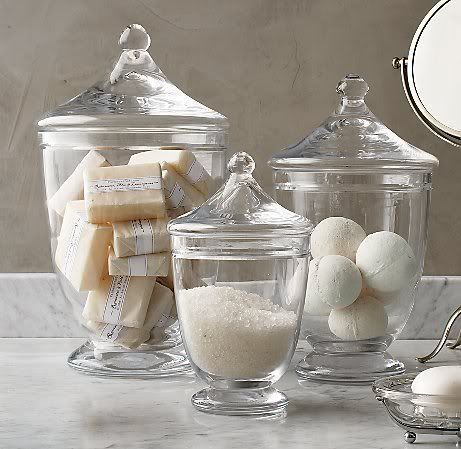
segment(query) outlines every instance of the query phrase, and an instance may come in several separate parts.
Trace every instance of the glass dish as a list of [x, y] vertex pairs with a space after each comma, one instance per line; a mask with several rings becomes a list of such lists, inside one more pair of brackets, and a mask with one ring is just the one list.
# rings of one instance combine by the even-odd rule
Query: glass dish
[[[341, 97], [340, 103], [332, 115], [308, 136], [298, 143], [273, 156], [270, 162], [273, 172], [276, 199], [284, 207], [306, 217], [316, 227], [312, 233], [311, 246], [312, 258], [301, 334], [314, 348], [296, 368], [301, 377], [327, 381], [352, 383], [369, 382], [382, 376], [401, 373], [405, 369], [401, 362], [393, 359], [386, 351], [405, 326], [414, 304], [416, 288], [422, 273], [426, 246], [428, 213], [432, 183], [432, 172], [438, 162], [435, 157], [405, 142], [382, 124], [367, 107], [364, 98], [368, 90], [368, 84], [358, 75], [348, 75], [338, 84], [337, 91]], [[335, 277], [347, 269], [348, 273], [340, 287], [334, 289]]]
[[412, 392], [411, 387], [413, 381], [418, 373], [409, 373], [407, 374], [388, 377], [375, 381], [372, 387], [377, 399], [384, 404], [392, 420], [400, 427], [406, 431], [405, 436], [406, 442], [413, 443], [416, 439], [416, 434], [457, 435], [461, 440], [461, 404], [454, 402], [453, 398], [444, 396], [416, 394]]
[[288, 402], [287, 396], [271, 387], [287, 370], [298, 340], [300, 322], [304, 303], [309, 237], [311, 229], [306, 219], [284, 209], [263, 192], [252, 176], [254, 161], [245, 153], [236, 153], [229, 162], [230, 177], [226, 183], [215, 195], [196, 210], [170, 222], [169, 229], [172, 239], [175, 288], [180, 326], [185, 348], [194, 372], [210, 386], [192, 396], [192, 403], [197, 409], [210, 413], [232, 415], [269, 415], [282, 413]]
[[[106, 280], [112, 269], [125, 278], [127, 264], [131, 281], [143, 288], [143, 295], [132, 293], [143, 299], [143, 306], [139, 304], [137, 330], [141, 324], [145, 311], [146, 317], [141, 331], [134, 330], [130, 321], [127, 331], [114, 322], [102, 327], [106, 315], [96, 321], [82, 317], [88, 297], [100, 288], [93, 281], [81, 286], [80, 291], [63, 271], [63, 264], [55, 257], [62, 229], [66, 206], [74, 200], [84, 200], [84, 190], [110, 188], [107, 180], [100, 185], [91, 179], [83, 189], [83, 168], [99, 171], [99, 167], [125, 168], [144, 163], [134, 161], [151, 150], [161, 150], [161, 181], [166, 213], [165, 220], [175, 217], [197, 206], [222, 183], [225, 169], [228, 123], [225, 117], [190, 98], [167, 79], [149, 54], [150, 37], [141, 25], [129, 25], [120, 36], [121, 55], [107, 76], [74, 98], [45, 115], [38, 123], [51, 236], [51, 248], [58, 278], [65, 295], [72, 306], [76, 319], [88, 330], [89, 340], [68, 357], [69, 366], [85, 373], [102, 376], [149, 378], [191, 372], [181, 341], [172, 291], [173, 283], [169, 261], [169, 237], [165, 224], [160, 226], [161, 217], [152, 195], [137, 191], [128, 207], [123, 223], [131, 223], [134, 228], [121, 227], [117, 242], [125, 246], [124, 250], [117, 249], [115, 226], [120, 219], [105, 218], [90, 227], [96, 238], [90, 243], [99, 249], [93, 253], [103, 254], [107, 248], [97, 244], [106, 237], [107, 221], [114, 225], [113, 236], [109, 238], [115, 254], [112, 267], [105, 253], [102, 261], [95, 257], [88, 269]], [[164, 309], [153, 310], [147, 292], [153, 285], [136, 279], [134, 266], [145, 269], [141, 277], [153, 279], [153, 272], [158, 276], [152, 295], [157, 299], [163, 290]], [[75, 211], [75, 238], [88, 218], [89, 197], [85, 193], [85, 210]], [[184, 149], [182, 167], [170, 157], [177, 148]], [[131, 189], [136, 190], [139, 186], [117, 185], [120, 198]], [[74, 249], [65, 253], [63, 260], [75, 262], [72, 251], [79, 251], [77, 245], [69, 245]], [[199, 186], [205, 178], [209, 191], [199, 192]], [[119, 175], [125, 178], [145, 179], [140, 175]], [[104, 204], [118, 213], [122, 210], [114, 208], [114, 204]], [[151, 238], [158, 223], [160, 233]], [[138, 265], [140, 258], [146, 263], [145, 268]], [[165, 171], [164, 161], [170, 162], [169, 169]], [[149, 300], [149, 307], [146, 312], [144, 299]], [[161, 264], [162, 269], [155, 270], [155, 263]], [[139, 257], [128, 262], [124, 257]], [[163, 258], [152, 257], [159, 252]], [[157, 224], [146, 223], [151, 218]], [[149, 159], [150, 171], [154, 163]], [[130, 207], [136, 211], [131, 217]]]

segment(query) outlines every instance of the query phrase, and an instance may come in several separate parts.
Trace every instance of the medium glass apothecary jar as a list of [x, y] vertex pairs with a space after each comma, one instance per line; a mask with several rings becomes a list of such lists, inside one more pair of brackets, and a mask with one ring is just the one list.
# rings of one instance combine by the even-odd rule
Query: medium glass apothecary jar
[[170, 222], [168, 229], [172, 237], [174, 276], [178, 313], [183, 341], [191, 364], [196, 374], [210, 386], [192, 396], [192, 404], [201, 411], [219, 414], [250, 415], [280, 414], [287, 405], [287, 396], [271, 387], [287, 370], [298, 340], [300, 321], [304, 305], [308, 248], [311, 227], [306, 219], [281, 207], [263, 192], [252, 176], [254, 161], [247, 153], [234, 154], [228, 165], [231, 174], [226, 184], [210, 199], [197, 209]]
[[124, 30], [120, 38], [121, 54], [107, 77], [43, 117], [38, 124], [50, 225], [52, 254], [61, 286], [75, 312], [75, 317], [88, 330], [89, 340], [69, 356], [68, 363], [73, 367], [88, 374], [123, 377], [145, 377], [166, 376], [191, 370], [181, 344], [177, 321], [172, 279], [169, 237], [166, 228], [168, 220], [201, 205], [222, 182], [225, 168], [228, 123], [225, 117], [190, 98], [168, 80], [149, 54], [150, 37], [141, 25], [131, 25]]
[[435, 157], [405, 142], [383, 125], [368, 108], [364, 100], [368, 90], [368, 84], [358, 75], [347, 75], [336, 87], [341, 100], [333, 114], [308, 136], [296, 144], [274, 155], [270, 162], [272, 168], [277, 201], [285, 207], [308, 218], [314, 225], [311, 241], [311, 255], [303, 320], [302, 335], [312, 346], [312, 350], [297, 367], [297, 373], [302, 377], [328, 381], [367, 382], [386, 374], [397, 374], [404, 370], [404, 365], [385, 352], [405, 326], [415, 301], [416, 288], [422, 273], [426, 244], [427, 222], [433, 169], [439, 164]]

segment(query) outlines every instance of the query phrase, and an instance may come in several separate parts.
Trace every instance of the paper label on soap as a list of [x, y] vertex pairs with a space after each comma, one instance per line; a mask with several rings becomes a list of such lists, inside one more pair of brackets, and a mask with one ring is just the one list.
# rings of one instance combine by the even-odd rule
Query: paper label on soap
[[128, 257], [128, 272], [129, 276], [147, 276], [147, 256], [143, 255], [134, 256]]
[[119, 321], [120, 319], [123, 306], [130, 280], [130, 276], [113, 276], [109, 290], [107, 295], [106, 302], [103, 315], [103, 322]]
[[89, 193], [104, 193], [118, 191], [133, 191], [154, 190], [158, 190], [162, 188], [161, 177], [159, 176], [147, 176], [149, 177], [127, 178], [93, 180], [87, 181], [87, 189]]
[[184, 191], [182, 187], [177, 183], [175, 183], [173, 187], [168, 193], [165, 197], [165, 200], [169, 203], [168, 206], [173, 209], [180, 207], [184, 201], [186, 196]]
[[64, 273], [66, 276], [70, 276], [72, 268], [74, 264], [81, 236], [85, 222], [84, 214], [78, 213], [75, 219], [72, 224], [72, 228], [69, 239], [64, 258]]
[[154, 252], [153, 229], [150, 220], [132, 220], [131, 223], [135, 239], [135, 255], [144, 254], [150, 254]]
[[205, 173], [205, 170], [201, 163], [196, 160], [194, 160], [194, 161], [187, 172], [184, 176], [187, 180], [193, 184], [194, 184], [200, 181], [203, 177]]
[[123, 327], [124, 326], [118, 325], [106, 324], [103, 328], [99, 334], [99, 337], [104, 340], [109, 341], [115, 341], [118, 337], [119, 334]]

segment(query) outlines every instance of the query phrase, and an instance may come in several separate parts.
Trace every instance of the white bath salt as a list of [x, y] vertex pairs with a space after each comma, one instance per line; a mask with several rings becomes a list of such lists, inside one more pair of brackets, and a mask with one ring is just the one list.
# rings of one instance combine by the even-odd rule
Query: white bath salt
[[181, 291], [177, 294], [180, 322], [185, 344], [192, 360], [200, 369], [213, 375], [237, 379], [259, 378], [269, 375], [287, 361], [293, 347], [297, 321], [296, 313], [289, 311], [254, 293], [249, 293], [229, 287], [206, 286]]

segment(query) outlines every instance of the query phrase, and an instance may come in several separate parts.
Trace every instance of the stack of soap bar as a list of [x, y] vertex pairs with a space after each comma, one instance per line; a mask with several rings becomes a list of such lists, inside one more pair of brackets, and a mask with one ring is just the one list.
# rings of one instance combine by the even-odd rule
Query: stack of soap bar
[[174, 210], [178, 208], [184, 208], [191, 211], [194, 208], [199, 206], [205, 202], [205, 196], [176, 173], [172, 166], [164, 162], [161, 165], [164, 192], [165, 194], [165, 202], [167, 210]]
[[171, 323], [170, 318], [170, 312], [174, 305], [173, 292], [160, 284], [156, 283], [151, 298], [143, 326], [139, 329], [135, 328], [92, 321], [87, 321], [86, 326], [94, 333], [93, 338], [98, 341], [113, 342], [129, 349], [134, 349], [151, 338], [151, 332], [157, 329], [163, 329]]
[[153, 277], [160, 276], [167, 276], [169, 271], [170, 261], [171, 256], [170, 252], [164, 252], [152, 254], [145, 254], [120, 258], [116, 257], [114, 252], [111, 250], [108, 261], [109, 275], [114, 276], [149, 276]]
[[89, 223], [86, 218], [84, 201], [71, 201], [67, 203], [60, 235], [59, 234], [55, 258], [56, 265], [71, 283], [77, 291], [89, 291], [98, 287], [107, 265], [107, 258], [109, 246], [112, 236], [112, 227], [108, 225], [101, 225]]
[[151, 220], [134, 220], [125, 222], [113, 223], [113, 228], [114, 232], [113, 243], [114, 252], [117, 257], [124, 257], [168, 251], [170, 247], [169, 242], [169, 235], [167, 231], [167, 227], [168, 219], [153, 219]]
[[109, 166], [109, 164], [104, 157], [94, 150], [90, 150], [78, 165], [73, 172], [48, 201], [48, 206], [54, 210], [60, 215], [63, 216], [65, 211], [66, 205], [70, 201], [83, 199], [84, 191], [83, 173], [85, 169], [90, 168]]
[[88, 221], [92, 223], [120, 222], [124, 221], [162, 217], [165, 215], [165, 203], [162, 185], [162, 175], [159, 163], [154, 164], [130, 165], [84, 169], [84, 192]]
[[149, 277], [109, 276], [104, 279], [96, 290], [90, 291], [83, 312], [83, 316], [86, 321], [92, 321], [103, 322], [109, 324], [120, 325], [129, 327], [142, 328], [146, 317], [146, 313], [155, 283], [155, 278]]
[[175, 147], [162, 147], [162, 149], [143, 152], [133, 155], [130, 159], [129, 164], [139, 164], [157, 162], [166, 162], [171, 165], [176, 172], [206, 197], [208, 197], [212, 184], [212, 179], [205, 169], [195, 157], [191, 151]]

